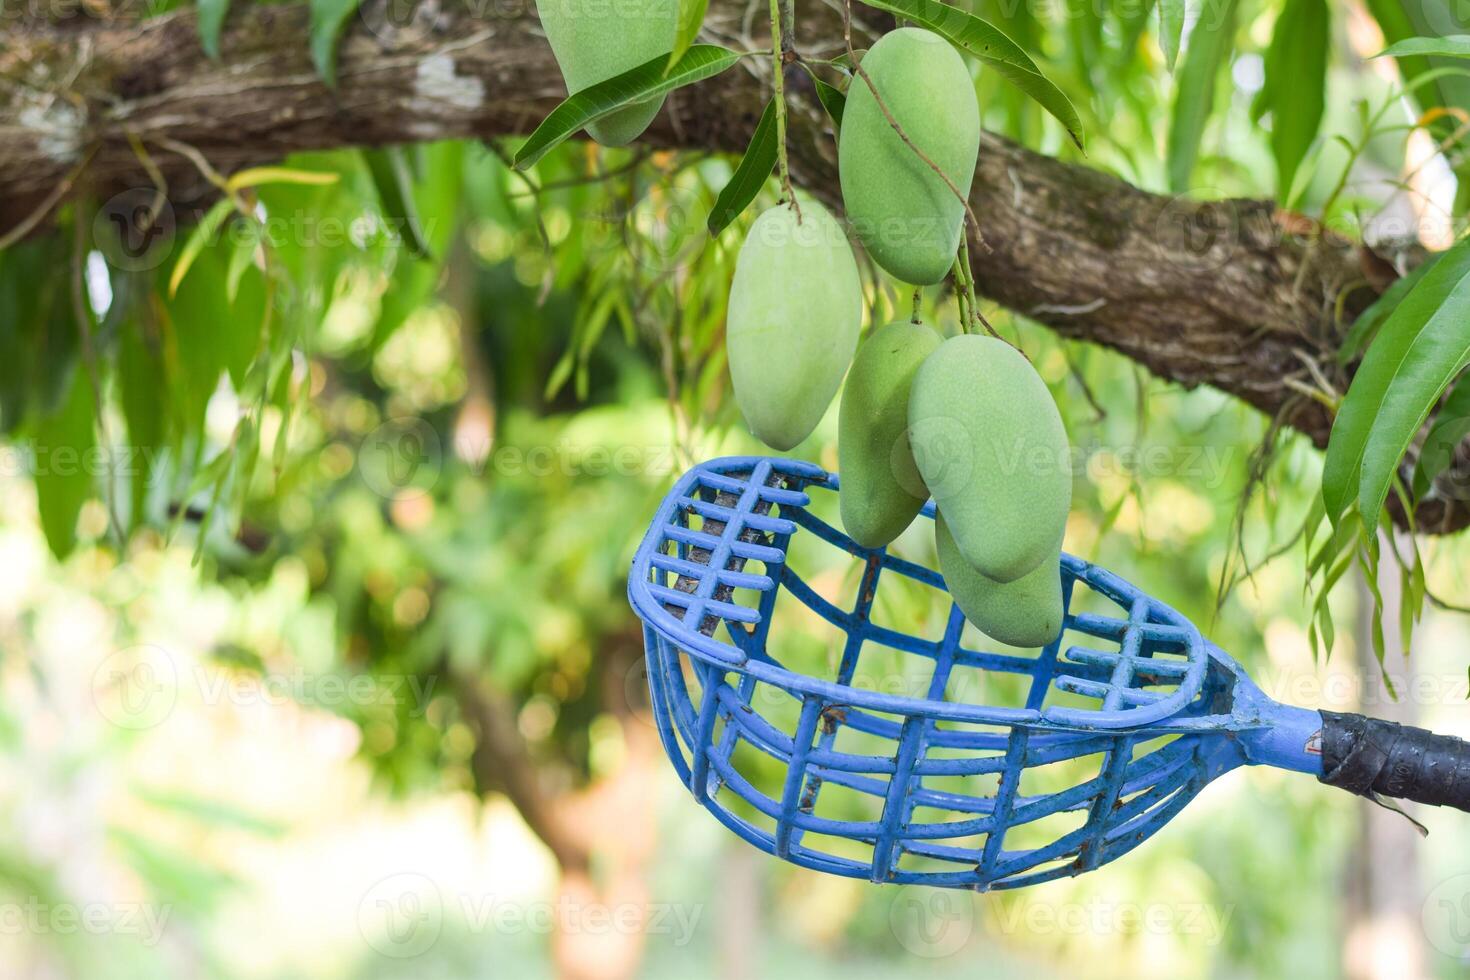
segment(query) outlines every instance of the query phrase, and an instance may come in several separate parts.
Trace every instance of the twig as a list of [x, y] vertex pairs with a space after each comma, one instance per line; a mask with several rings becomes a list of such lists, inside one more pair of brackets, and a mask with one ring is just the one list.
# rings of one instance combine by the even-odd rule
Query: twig
[[0, 238], [0, 250], [7, 249], [27, 236], [52, 210], [69, 191], [88, 165], [97, 151], [97, 146], [92, 146], [83, 158], [52, 190], [34, 211]]
[[769, 0], [772, 40], [773, 99], [775, 104], [778, 148], [778, 171], [783, 192], [796, 214], [799, 225], [802, 221], [801, 210], [790, 181], [787, 145], [787, 110], [785, 101], [784, 80], [785, 61], [783, 33], [781, 19], [781, 0]]
[[[938, 175], [963, 206], [968, 219], [974, 229], [978, 243], [989, 251], [978, 220], [966, 196], [946, 173], [921, 149], [913, 142], [893, 115], [867, 72], [858, 61], [851, 39], [851, 0], [844, 0], [844, 38], [849, 59], [852, 63], [855, 74], [862, 79], [874, 97], [876, 103], [887, 121], [903, 142], [921, 161]], [[772, 0], [773, 10], [777, 0]]]

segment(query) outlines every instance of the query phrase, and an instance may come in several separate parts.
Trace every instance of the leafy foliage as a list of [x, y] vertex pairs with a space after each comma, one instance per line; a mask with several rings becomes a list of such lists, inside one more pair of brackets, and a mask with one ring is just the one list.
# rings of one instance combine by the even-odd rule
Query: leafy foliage
[[551, 149], [580, 131], [587, 125], [625, 106], [658, 97], [676, 89], [718, 75], [733, 65], [741, 57], [738, 52], [716, 45], [695, 45], [676, 64], [668, 67], [666, 56], [660, 56], [644, 64], [570, 96], [540, 124], [515, 157], [516, 166], [522, 169], [532, 166]]

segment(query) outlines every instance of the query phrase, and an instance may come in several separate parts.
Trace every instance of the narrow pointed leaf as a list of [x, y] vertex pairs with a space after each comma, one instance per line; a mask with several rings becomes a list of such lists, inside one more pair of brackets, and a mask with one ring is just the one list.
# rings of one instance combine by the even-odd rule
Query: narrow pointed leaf
[[678, 0], [678, 6], [674, 47], [667, 60], [665, 70], [666, 74], [673, 69], [695, 41], [706, 17], [709, 0]]
[[736, 218], [750, 204], [770, 176], [778, 155], [774, 99], [766, 106], [743, 157], [732, 176], [721, 191], [709, 216], [707, 223], [710, 234], [715, 237]]
[[1329, 518], [1336, 522], [1357, 498], [1365, 525], [1374, 527], [1404, 449], [1446, 387], [1470, 359], [1470, 240], [1463, 240], [1443, 255], [1394, 309], [1371, 344], [1339, 410], [1330, 436], [1323, 476], [1323, 496]]
[[219, 41], [224, 20], [229, 8], [229, 0], [198, 0], [198, 20], [197, 24], [202, 48], [210, 59], [218, 59], [220, 55]]
[[865, 5], [891, 13], [940, 34], [958, 47], [985, 63], [1035, 101], [1060, 122], [1079, 149], [1084, 147], [1083, 127], [1077, 111], [1065, 94], [1045, 76], [1024, 49], [994, 25], [963, 10], [935, 0], [861, 0]]
[[1354, 322], [1344, 339], [1338, 353], [1338, 364], [1348, 365], [1370, 344], [1378, 329], [1403, 299], [1444, 253], [1437, 253], [1430, 256], [1406, 275], [1394, 281]]
[[94, 494], [94, 476], [87, 462], [95, 442], [93, 389], [83, 366], [75, 365], [67, 396], [59, 409], [37, 421], [34, 436], [36, 459], [35, 481], [40, 522], [49, 547], [56, 558], [63, 559], [75, 548], [77, 522], [82, 506]]
[[1181, 45], [1186, 10], [1185, 0], [1159, 0], [1160, 32], [1159, 36], [1160, 44], [1168, 70], [1173, 72]]
[[665, 72], [667, 56], [661, 55], [637, 67], [568, 97], [544, 119], [514, 158], [515, 168], [528, 169], [554, 148], [591, 123], [627, 105], [659, 97], [678, 88], [718, 75], [730, 67], [742, 56], [738, 53], [718, 45], [694, 45], [671, 70]]
[[395, 231], [415, 257], [423, 258], [430, 256], [430, 249], [425, 241], [413, 196], [413, 179], [401, 147], [362, 150], [362, 154], [377, 190], [383, 217], [392, 222]]
[[336, 86], [337, 50], [348, 20], [356, 11], [360, 0], [309, 0], [310, 18], [309, 37], [312, 62], [321, 78], [331, 87]]
[[834, 125], [834, 130], [840, 134], [840, 130], [845, 108], [846, 97], [843, 91], [812, 75], [818, 98]]
[[1438, 56], [1458, 58], [1470, 58], [1470, 35], [1450, 35], [1441, 37], [1415, 37], [1405, 39], [1393, 44], [1373, 57], [1393, 57]]
[[1284, 203], [1289, 203], [1296, 172], [1317, 134], [1324, 111], [1330, 20], [1326, 0], [1289, 0], [1275, 25], [1271, 43], [1265, 57], [1265, 83], [1251, 113], [1258, 119], [1264, 110], [1272, 111], [1271, 143], [1278, 173], [1277, 198]]
[[1168, 166], [1170, 190], [1177, 195], [1187, 190], [1193, 173], [1204, 131], [1213, 108], [1216, 87], [1221, 69], [1228, 63], [1235, 36], [1237, 0], [1207, 0], [1189, 37], [1189, 45], [1179, 75], [1168, 142]]
[[1416, 498], [1425, 495], [1434, 479], [1448, 468], [1458, 445], [1470, 432], [1470, 380], [1470, 376], [1462, 375], [1442, 404], [1420, 452], [1413, 478], [1413, 491]]

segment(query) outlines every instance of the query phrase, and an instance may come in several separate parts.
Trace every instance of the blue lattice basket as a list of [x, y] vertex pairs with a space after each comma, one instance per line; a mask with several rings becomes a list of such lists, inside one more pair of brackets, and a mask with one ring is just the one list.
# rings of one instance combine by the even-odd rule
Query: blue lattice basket
[[[1065, 554], [1059, 565], [1067, 611], [1062, 634], [1043, 650], [1000, 649], [969, 627], [937, 571], [882, 550], [865, 549], [818, 516], [817, 496], [837, 492], [838, 478], [804, 461], [731, 457], [702, 464], [684, 475], [664, 500], [632, 562], [629, 599], [643, 621], [653, 710], [668, 757], [692, 796], [735, 833], [764, 851], [808, 868], [875, 881], [984, 889], [1017, 887], [1090, 870], [1128, 852], [1161, 828], [1215, 776], [1244, 763], [1262, 763], [1323, 776], [1322, 713], [1277, 704], [1260, 693], [1228, 655], [1204, 639], [1188, 619], [1104, 569]], [[930, 636], [874, 622], [880, 593], [911, 586], [931, 590], [947, 602], [948, 615]], [[804, 633], [824, 634], [834, 650], [826, 676], [781, 662], [770, 634], [773, 620], [789, 615]], [[861, 663], [874, 658], [903, 661], [918, 687], [897, 692], [855, 683]], [[835, 601], [813, 582], [835, 559], [853, 570], [852, 601]]]

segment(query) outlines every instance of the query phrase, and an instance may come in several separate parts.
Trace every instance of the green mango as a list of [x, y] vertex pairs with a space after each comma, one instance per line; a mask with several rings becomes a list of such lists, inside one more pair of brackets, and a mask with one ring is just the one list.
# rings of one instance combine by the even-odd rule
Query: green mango
[[[678, 0], [630, 0], [621, 4], [604, 0], [537, 0], [538, 15], [571, 95], [670, 52], [674, 46]], [[663, 105], [663, 96], [623, 108], [586, 126], [590, 136], [604, 146], [626, 146], [643, 133]]]
[[940, 568], [952, 597], [968, 620], [988, 636], [1008, 645], [1025, 648], [1046, 646], [1056, 639], [1062, 629], [1064, 610], [1061, 586], [1060, 540], [1050, 557], [1030, 572], [1013, 582], [1003, 583], [988, 578], [968, 564], [950, 533], [943, 515], [938, 514], [935, 523], [935, 536]]
[[947, 339], [921, 366], [913, 383], [909, 406], [909, 435], [917, 468], [937, 505], [945, 514], [957, 544], [969, 564], [994, 581], [1014, 582], [1054, 555], [1071, 503], [1072, 479], [1068, 439], [1062, 419], [1046, 385], [1022, 353], [1003, 340], [981, 335], [962, 335]]
[[[856, 78], [849, 89], [839, 140], [839, 175], [846, 213], [858, 237], [878, 264], [901, 281], [917, 285], [937, 284], [948, 274], [956, 257], [965, 216], [964, 205], [946, 183], [895, 131], [867, 84]], [[906, 28], [885, 34], [861, 60], [861, 65], [906, 136], [968, 197], [976, 169], [980, 136], [980, 114], [973, 81], [960, 54], [941, 36], [922, 29]]]
[[928, 325], [901, 320], [877, 329], [859, 348], [845, 384], [839, 410], [838, 456], [842, 491], [839, 497], [842, 522], [847, 534], [864, 547], [879, 548], [888, 545], [912, 523], [928, 497], [907, 442], [908, 408], [911, 385], [920, 365], [942, 343], [942, 337]]
[[832, 400], [853, 357], [860, 332], [863, 300], [857, 265], [843, 229], [824, 207], [804, 195], [800, 200], [801, 217], [788, 205], [778, 205], [759, 215], [740, 250], [729, 299], [726, 344], [735, 398], [750, 430], [765, 443], [781, 452], [793, 448], [814, 431]]

